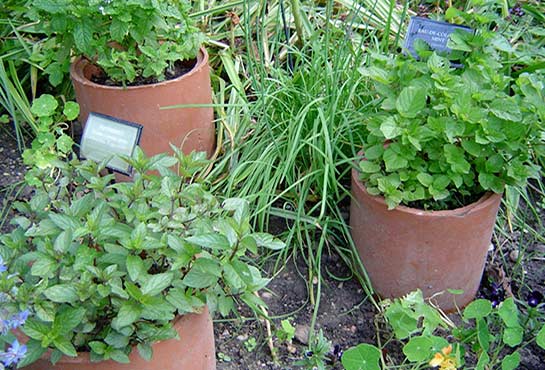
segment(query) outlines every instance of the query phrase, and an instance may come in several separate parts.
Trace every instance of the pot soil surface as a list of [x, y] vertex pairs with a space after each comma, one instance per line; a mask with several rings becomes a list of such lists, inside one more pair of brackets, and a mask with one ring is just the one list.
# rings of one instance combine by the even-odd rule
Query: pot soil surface
[[[344, 350], [359, 343], [376, 343], [377, 330], [374, 321], [375, 312], [371, 303], [365, 300], [364, 292], [354, 278], [342, 282], [337, 278], [347, 278], [352, 275], [338, 256], [324, 256], [322, 268], [324, 279], [322, 286], [321, 302], [315, 329], [323, 329], [325, 335], [332, 343]], [[304, 358], [307, 346], [295, 339], [291, 348], [275, 339], [274, 346], [278, 351], [279, 363], [273, 364], [266, 339], [266, 331], [264, 323], [254, 320], [242, 320], [234, 318], [228, 322], [218, 322], [214, 324], [218, 370], [276, 370], [297, 369], [293, 362]], [[485, 274], [512, 291], [515, 296], [525, 298], [530, 288], [544, 291], [545, 269], [545, 244], [536, 240], [525, 230], [515, 230], [508, 238], [500, 237], [494, 238], [495, 251], [489, 254]], [[293, 325], [299, 328], [298, 334], [303, 340], [305, 329], [310, 326], [313, 310], [309, 302], [305, 279], [309, 275], [302, 260], [290, 261], [270, 283], [267, 290], [259, 293], [268, 306], [269, 315], [273, 317], [272, 327], [280, 327], [280, 321], [288, 317]], [[4, 129], [0, 130], [0, 206], [11, 203], [15, 198], [5, 190], [22, 179], [25, 169], [13, 137]], [[519, 369], [536, 370], [545, 369], [545, 351], [534, 345], [521, 349], [522, 362]], [[528, 211], [521, 210], [527, 217], [527, 223], [539, 233], [545, 236], [545, 229]], [[386, 350], [389, 356], [398, 359], [402, 356], [401, 347], [393, 340]], [[520, 245], [526, 245], [524, 263], [517, 262], [516, 253]], [[389, 335], [383, 324], [379, 323], [378, 330], [383, 339]], [[488, 293], [485, 284], [480, 287], [478, 295], [485, 297]], [[276, 220], [274, 231], [280, 230], [285, 226], [281, 220]], [[509, 277], [513, 275], [523, 276], [524, 285], [520, 284], [521, 279], [512, 282]], [[541, 224], [545, 224], [545, 211], [542, 206], [540, 212]], [[337, 361], [331, 364], [330, 369], [343, 369]], [[23, 191], [18, 199], [23, 201], [28, 194]], [[8, 228], [8, 219], [1, 231], [5, 232]], [[535, 204], [544, 203], [536, 195]], [[242, 312], [243, 317], [251, 317], [250, 312]], [[328, 272], [337, 277], [333, 279]], [[255, 339], [255, 347], [251, 338]]]

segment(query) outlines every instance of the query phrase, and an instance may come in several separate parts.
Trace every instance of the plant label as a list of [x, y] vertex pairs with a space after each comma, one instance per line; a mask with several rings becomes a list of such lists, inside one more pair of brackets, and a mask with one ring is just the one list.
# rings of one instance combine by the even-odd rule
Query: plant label
[[139, 124], [122, 120], [117, 118], [93, 112], [91, 112], [88, 117], [80, 143], [80, 157], [100, 162], [109, 158], [107, 165], [111, 170], [131, 176], [132, 172], [132, 168], [121, 156], [132, 156], [134, 151], [140, 140], [142, 130], [143, 126]]
[[409, 51], [413, 57], [418, 58], [414, 45], [415, 40], [419, 39], [425, 42], [429, 45], [430, 49], [439, 52], [450, 52], [451, 50], [447, 45], [450, 36], [457, 28], [469, 32], [474, 32], [471, 28], [464, 26], [432, 20], [420, 17], [411, 17], [405, 39], [404, 48]]

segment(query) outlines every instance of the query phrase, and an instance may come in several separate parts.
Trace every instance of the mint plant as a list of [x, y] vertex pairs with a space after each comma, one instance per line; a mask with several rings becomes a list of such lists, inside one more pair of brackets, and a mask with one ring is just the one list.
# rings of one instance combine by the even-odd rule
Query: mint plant
[[122, 1], [100, 0], [32, 0], [27, 15], [30, 19], [39, 21], [38, 30], [46, 34], [48, 38], [34, 56], [35, 60], [45, 67], [45, 71], [50, 77], [50, 82], [55, 86], [59, 84], [67, 71], [72, 55], [81, 55], [100, 66], [112, 81], [124, 84], [133, 82], [137, 76], [154, 78], [159, 81], [164, 80], [166, 71], [173, 68], [174, 62], [195, 58], [203, 39], [202, 35], [194, 25], [189, 15], [190, 5], [187, 0], [134, 0]]
[[[443, 56], [420, 47], [421, 60], [416, 60], [400, 54], [392, 57], [373, 55], [369, 66], [361, 69], [361, 73], [373, 83], [377, 96], [377, 110], [364, 124], [363, 160], [359, 164], [361, 178], [370, 194], [384, 196], [390, 209], [400, 204], [427, 209], [450, 209], [471, 203], [486, 191], [502, 193], [506, 186], [524, 186], [528, 178], [537, 176], [538, 170], [533, 158], [544, 154], [543, 138], [545, 86], [542, 74], [525, 72], [516, 77], [511, 76], [511, 70], [502, 63], [507, 56], [503, 50], [508, 41], [500, 34], [481, 28], [475, 34], [459, 31], [452, 34], [449, 43], [454, 52], [448, 56]], [[458, 69], [452, 67], [452, 59], [463, 66]]]
[[[32, 314], [20, 330], [29, 337], [26, 356], [19, 366], [32, 363], [50, 348], [53, 363], [63, 355], [76, 356], [78, 351], [89, 351], [93, 361], [109, 359], [126, 363], [133, 347], [137, 347], [141, 356], [147, 359], [152, 356], [152, 342], [177, 337], [171, 323], [176, 316], [200, 311], [204, 305], [227, 316], [242, 301], [257, 310], [265, 304], [252, 293], [262, 288], [269, 282], [250, 261], [246, 254], [256, 254], [259, 247], [283, 248], [284, 244], [268, 234], [251, 232], [249, 205], [245, 200], [233, 198], [220, 201], [197, 180], [198, 174], [207, 164], [203, 153], [186, 156], [177, 150], [175, 158], [163, 155], [148, 158], [139, 150], [134, 158], [126, 158], [135, 170], [134, 181], [127, 183], [112, 183], [113, 175], [100, 176], [105, 163], [83, 162], [68, 155], [50, 162], [51, 166], [36, 167], [32, 179], [35, 189], [31, 201], [14, 204], [20, 215], [14, 219], [17, 229], [1, 237], [0, 253], [10, 274], [17, 273], [21, 281], [16, 291], [3, 291], [12, 301]], [[172, 172], [171, 166], [178, 166], [179, 175]], [[158, 171], [161, 175], [148, 174], [153, 170]]]

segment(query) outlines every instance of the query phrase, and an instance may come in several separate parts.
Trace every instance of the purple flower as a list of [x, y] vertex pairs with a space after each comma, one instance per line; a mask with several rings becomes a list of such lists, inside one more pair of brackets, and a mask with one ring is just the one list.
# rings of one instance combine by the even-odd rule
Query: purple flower
[[8, 366], [17, 364], [25, 355], [27, 350], [26, 345], [21, 345], [16, 338], [6, 352], [0, 352], [0, 361], [4, 366]]
[[0, 319], [0, 335], [4, 336], [9, 332], [10, 328], [9, 321], [4, 319]]
[[29, 314], [28, 310], [24, 310], [24, 311], [18, 313], [12, 316], [9, 321], [10, 321], [10, 329], [14, 329], [24, 324]]
[[4, 263], [2, 256], [0, 256], [0, 273], [2, 273], [6, 271], [7, 271], [7, 267]]
[[542, 302], [543, 302], [544, 297], [543, 296], [539, 291], [535, 290], [534, 289], [527, 297], [527, 302], [530, 307], [536, 307]]

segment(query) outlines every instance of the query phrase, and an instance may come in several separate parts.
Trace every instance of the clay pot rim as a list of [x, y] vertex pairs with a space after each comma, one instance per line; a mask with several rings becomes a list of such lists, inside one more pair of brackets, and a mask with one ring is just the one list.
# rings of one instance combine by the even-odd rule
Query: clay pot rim
[[71, 78], [81, 84], [96, 88], [111, 90], [126, 90], [133, 91], [150, 88], [151, 87], [155, 88], [172, 83], [175, 83], [183, 79], [189, 78], [208, 64], [209, 56], [204, 46], [201, 46], [197, 55], [197, 61], [193, 68], [188, 72], [176, 78], [163, 81], [151, 84], [147, 84], [134, 86], [113, 86], [98, 84], [85, 77], [85, 68], [93, 65], [89, 60], [81, 56], [76, 58], [71, 64], [70, 69], [70, 74]]
[[[483, 196], [476, 201], [468, 205], [458, 208], [450, 210], [431, 211], [408, 207], [409, 206], [399, 205], [390, 211], [392, 211], [423, 217], [441, 217], [450, 216], [461, 217], [487, 207], [496, 201], [498, 197], [502, 198], [502, 194], [491, 192], [486, 192]], [[353, 182], [363, 194], [369, 198], [373, 202], [381, 205], [387, 208], [387, 205], [384, 197], [380, 196], [375, 196], [368, 193], [364, 184], [359, 178], [359, 172], [356, 168], [352, 168], [352, 176]]]
[[[90, 352], [77, 352], [77, 356], [75, 357], [68, 356], [63, 354], [59, 361], [65, 364], [74, 364], [87, 363], [92, 362], [90, 358]], [[199, 311], [193, 313], [189, 313], [182, 315], [177, 315], [174, 319], [172, 324], [174, 328], [181, 326], [184, 320], [193, 315], [209, 315], [209, 311], [206, 305]], [[41, 357], [49, 361], [52, 351], [50, 348]], [[131, 355], [141, 356], [138, 352], [137, 345], [132, 346]], [[151, 344], [152, 346], [163, 341], [152, 342]], [[166, 339], [169, 340], [177, 340], [176, 338]]]

